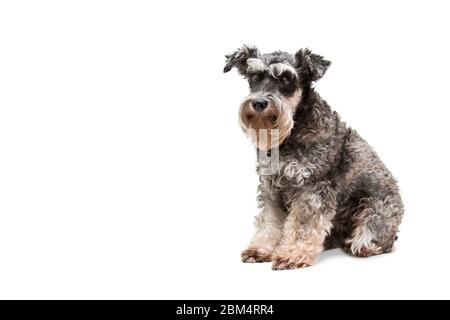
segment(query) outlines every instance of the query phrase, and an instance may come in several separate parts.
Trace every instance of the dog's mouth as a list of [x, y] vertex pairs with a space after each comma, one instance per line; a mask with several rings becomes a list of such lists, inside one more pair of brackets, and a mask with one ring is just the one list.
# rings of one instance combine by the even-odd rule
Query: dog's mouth
[[249, 99], [246, 99], [241, 106], [240, 119], [241, 127], [247, 135], [257, 146], [260, 150], [269, 150], [278, 146], [288, 137], [293, 126], [293, 121], [290, 113], [285, 110], [282, 105], [277, 106], [273, 101], [269, 102], [268, 106], [262, 111], [257, 111], [253, 108]]
[[261, 112], [255, 111], [253, 107], [249, 104], [243, 108], [243, 112], [244, 122], [246, 125], [246, 127], [250, 127], [254, 129], [273, 129], [279, 116], [278, 112], [276, 110], [273, 106], [269, 106], [268, 108]]

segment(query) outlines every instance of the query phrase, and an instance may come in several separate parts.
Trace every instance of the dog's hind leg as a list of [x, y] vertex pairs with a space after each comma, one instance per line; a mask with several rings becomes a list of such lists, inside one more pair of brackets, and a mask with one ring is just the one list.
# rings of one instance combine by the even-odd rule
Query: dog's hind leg
[[397, 237], [398, 228], [403, 214], [403, 205], [397, 193], [385, 195], [384, 197], [367, 197], [360, 200], [358, 208], [351, 218], [352, 220], [352, 231], [351, 236], [346, 239], [344, 249], [346, 251], [353, 256], [366, 257], [391, 252], [395, 241]]

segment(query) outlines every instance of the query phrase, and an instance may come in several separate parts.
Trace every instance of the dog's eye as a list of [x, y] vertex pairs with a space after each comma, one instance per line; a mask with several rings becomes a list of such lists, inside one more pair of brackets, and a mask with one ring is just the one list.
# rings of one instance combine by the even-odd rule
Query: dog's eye
[[289, 84], [290, 83], [290, 79], [286, 76], [284, 76], [280, 78], [280, 82], [285, 85]]
[[261, 80], [261, 75], [259, 74], [252, 74], [250, 78], [251, 82], [257, 82]]

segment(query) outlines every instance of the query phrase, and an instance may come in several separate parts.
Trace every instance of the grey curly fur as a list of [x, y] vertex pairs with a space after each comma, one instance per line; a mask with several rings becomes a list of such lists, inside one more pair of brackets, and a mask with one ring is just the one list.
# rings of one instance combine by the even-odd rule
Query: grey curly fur
[[[319, 80], [325, 73], [331, 62], [305, 48], [293, 55], [283, 52], [277, 52], [261, 55], [255, 47], [245, 46], [228, 56], [224, 72], [236, 67], [239, 73], [250, 80], [251, 99], [258, 95], [265, 98], [268, 93], [286, 101], [281, 105], [273, 105], [269, 102], [268, 112], [284, 118], [285, 123], [292, 122], [292, 126], [285, 125], [286, 137], [278, 146], [270, 146], [279, 148], [279, 171], [271, 175], [260, 174], [260, 184], [258, 188], [258, 199], [261, 211], [256, 220], [256, 232], [247, 250], [242, 253], [243, 262], [256, 262], [273, 261], [273, 269], [290, 269], [310, 266], [324, 248], [340, 247], [352, 255], [365, 257], [392, 251], [404, 210], [396, 180], [365, 140], [360, 137], [356, 131], [348, 127], [320, 96], [312, 89], [312, 82]], [[261, 74], [257, 80], [251, 80], [255, 68], [271, 70], [270, 66], [278, 64], [296, 72], [296, 76], [284, 81], [290, 84], [281, 84], [271, 73], [260, 70]], [[240, 117], [244, 119], [243, 128], [256, 127], [256, 123], [267, 124], [264, 112], [256, 113], [248, 101], [243, 103]], [[292, 99], [296, 94], [302, 98]], [[259, 164], [257, 170], [261, 174]]]

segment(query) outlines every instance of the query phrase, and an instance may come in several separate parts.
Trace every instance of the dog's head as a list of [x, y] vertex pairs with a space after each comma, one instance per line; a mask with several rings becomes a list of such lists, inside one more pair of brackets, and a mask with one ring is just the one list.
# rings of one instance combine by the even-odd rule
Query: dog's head
[[[223, 72], [228, 72], [234, 67], [249, 81], [250, 93], [241, 103], [239, 115], [242, 128], [247, 133], [252, 132], [251, 136], [258, 147], [263, 150], [268, 150], [276, 147], [284, 141], [290, 134], [294, 125], [293, 117], [301, 101], [303, 91], [311, 86], [311, 82], [319, 80], [325, 73], [330, 63], [321, 56], [314, 54], [308, 49], [302, 49], [293, 55], [279, 51], [268, 54], [260, 54], [257, 48], [252, 46], [244, 46], [226, 57], [226, 65]], [[261, 130], [268, 135], [261, 139]]]

